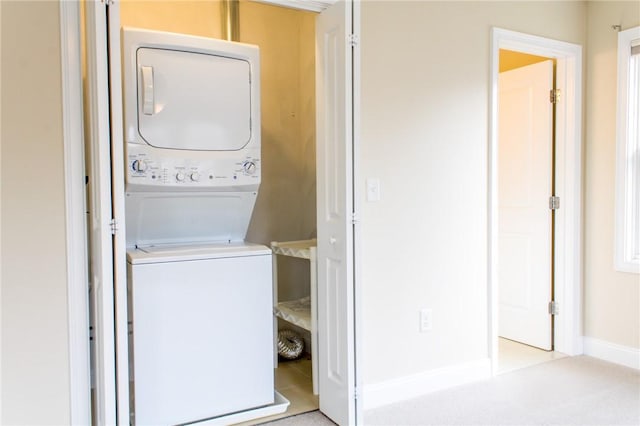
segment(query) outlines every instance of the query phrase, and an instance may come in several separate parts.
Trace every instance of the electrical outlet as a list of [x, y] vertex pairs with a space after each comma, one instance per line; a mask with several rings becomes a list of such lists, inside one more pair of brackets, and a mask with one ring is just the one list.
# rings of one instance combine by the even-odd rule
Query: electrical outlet
[[430, 309], [424, 308], [420, 310], [420, 332], [426, 332], [432, 330], [432, 309]]

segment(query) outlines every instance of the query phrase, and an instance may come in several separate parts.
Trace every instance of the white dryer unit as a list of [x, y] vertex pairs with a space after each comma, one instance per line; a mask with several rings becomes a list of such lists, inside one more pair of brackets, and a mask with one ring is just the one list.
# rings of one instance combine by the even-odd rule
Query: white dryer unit
[[260, 82], [259, 51], [256, 46], [187, 35], [129, 28], [123, 28], [124, 131], [126, 155], [126, 214], [127, 242], [129, 246], [192, 241], [242, 241], [245, 236], [259, 187], [261, 172], [260, 131]]
[[128, 249], [128, 305], [131, 334], [129, 353], [133, 374], [133, 384], [130, 391], [133, 422], [137, 425], [183, 424], [264, 406], [274, 403], [271, 251], [268, 247], [246, 244], [244, 240], [260, 183], [261, 168], [260, 141], [259, 52], [256, 46], [185, 35], [127, 28], [123, 31], [124, 129], [126, 152], [126, 237]]

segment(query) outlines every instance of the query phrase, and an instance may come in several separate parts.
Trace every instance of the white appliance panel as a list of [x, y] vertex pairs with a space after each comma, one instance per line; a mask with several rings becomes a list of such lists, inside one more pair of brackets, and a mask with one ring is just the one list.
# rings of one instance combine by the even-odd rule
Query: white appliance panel
[[127, 161], [128, 191], [222, 191], [254, 191], [258, 189], [260, 181], [260, 149], [255, 147], [246, 148], [241, 151], [201, 152], [196, 156], [193, 151], [161, 149], [152, 148], [146, 145], [130, 144], [127, 151]]
[[215, 55], [156, 48], [138, 48], [137, 53], [138, 83], [138, 122], [140, 135], [151, 146], [170, 149], [215, 151], [238, 150], [247, 145], [251, 136], [251, 69], [249, 61]]
[[126, 240], [129, 247], [155, 244], [203, 242], [235, 242], [242, 241], [246, 234], [257, 195], [257, 192], [236, 192], [174, 193], [153, 192], [145, 193], [134, 192], [126, 194]]
[[185, 257], [182, 261], [139, 264], [128, 264], [131, 318], [133, 334], [134, 393], [135, 425], [162, 425], [186, 423], [274, 403], [271, 255], [248, 256], [195, 260]]

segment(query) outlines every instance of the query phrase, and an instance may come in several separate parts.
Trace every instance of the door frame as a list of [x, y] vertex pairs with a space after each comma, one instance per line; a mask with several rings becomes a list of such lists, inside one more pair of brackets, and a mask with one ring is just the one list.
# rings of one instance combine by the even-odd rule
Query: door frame
[[65, 175], [66, 238], [69, 351], [70, 424], [91, 424], [91, 407], [90, 394], [91, 390], [89, 334], [88, 267], [84, 153], [82, 79], [80, 50], [81, 42], [79, 30], [80, 24], [80, 13], [79, 2], [60, 1], [60, 30], [62, 79], [64, 171]]
[[[77, 54], [82, 41], [79, 3], [60, 1], [60, 19], [62, 49], [61, 62], [65, 78], [62, 85], [65, 126], [65, 187], [67, 195], [67, 225], [68, 259], [73, 259], [68, 272], [69, 330], [70, 392], [70, 408], [72, 423], [91, 424], [91, 385], [89, 363], [90, 358], [88, 313], [89, 309], [86, 245], [88, 240], [88, 230], [79, 223], [85, 220], [86, 205], [84, 178], [79, 186], [77, 176], [85, 176], [84, 139], [82, 135], [83, 117], [81, 62]], [[119, 87], [110, 87], [110, 96], [118, 103], [111, 111], [113, 121], [111, 127], [113, 161], [119, 163], [113, 173], [111, 184], [122, 195], [113, 197], [114, 216], [119, 234], [124, 235], [124, 204], [123, 145], [121, 133], [121, 95]], [[122, 381], [111, 386], [112, 395], [107, 395], [106, 413], [95, 420], [99, 423], [128, 424], [128, 383]], [[354, 289], [355, 345], [356, 355], [354, 371], [356, 389], [361, 389], [362, 377], [357, 365], [361, 358], [361, 296], [358, 268], [358, 225], [354, 223]], [[126, 296], [126, 249], [123, 237], [114, 240], [113, 271], [117, 282], [113, 297], [120, 300]], [[359, 53], [354, 58], [353, 88], [354, 94], [353, 153], [358, 153], [359, 131], [359, 104], [360, 92]], [[114, 351], [107, 374], [122, 378], [128, 377], [128, 359], [117, 358], [116, 347], [126, 345], [127, 333], [121, 333], [113, 341]], [[112, 57], [119, 48], [119, 15], [116, 26], [112, 24], [108, 35], [114, 43], [109, 48]], [[126, 331], [126, 321], [120, 320], [127, 311], [120, 302], [114, 313], [117, 329]], [[112, 19], [119, 11], [119, 1], [109, 1], [107, 10]], [[359, 2], [354, 1], [354, 25], [359, 31], [360, 13]], [[266, 0], [262, 2], [295, 8], [296, 3], [279, 0]], [[356, 397], [356, 420], [362, 422], [362, 400]], [[330, 5], [335, 1], [316, 1], [319, 11]], [[109, 68], [119, 76], [119, 59]], [[95, 54], [105, 61], [108, 54], [106, 49]], [[347, 188], [354, 191], [354, 200], [360, 199], [355, 188]], [[357, 165], [357, 158], [353, 157], [353, 171]], [[78, 262], [84, 252], [85, 262]], [[312, 10], [307, 6], [298, 9]], [[105, 3], [100, 3], [100, 7], [106, 7]]]
[[493, 375], [497, 373], [498, 351], [498, 184], [498, 94], [499, 50], [504, 49], [556, 59], [556, 85], [561, 93], [561, 101], [556, 107], [556, 195], [560, 197], [561, 208], [556, 211], [555, 222], [554, 287], [554, 299], [559, 307], [559, 313], [555, 316], [553, 333], [556, 351], [571, 355], [578, 355], [583, 353], [582, 331], [582, 146], [582, 46], [575, 44], [493, 27], [491, 31], [488, 175], [488, 344]]

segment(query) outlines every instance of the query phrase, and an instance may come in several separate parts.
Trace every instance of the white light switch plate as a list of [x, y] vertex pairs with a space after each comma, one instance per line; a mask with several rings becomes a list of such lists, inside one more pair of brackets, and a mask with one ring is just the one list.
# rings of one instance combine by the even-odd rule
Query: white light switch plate
[[433, 326], [433, 324], [432, 309], [424, 308], [420, 310], [420, 332], [424, 332], [431, 331]]
[[380, 200], [380, 180], [377, 178], [367, 178], [366, 181], [367, 196], [366, 197], [367, 201], [371, 202]]

